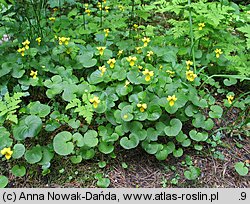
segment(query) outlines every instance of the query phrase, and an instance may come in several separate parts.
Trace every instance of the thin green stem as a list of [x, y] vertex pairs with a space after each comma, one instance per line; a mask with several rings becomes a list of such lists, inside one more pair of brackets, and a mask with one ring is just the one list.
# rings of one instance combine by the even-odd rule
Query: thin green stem
[[191, 46], [190, 51], [192, 54], [194, 69], [194, 73], [196, 73], [196, 68], [195, 55], [194, 44], [194, 40], [193, 25], [192, 19], [191, 4], [191, 0], [188, 0], [189, 12], [189, 18], [190, 30]]
[[102, 0], [101, 1], [101, 14], [100, 25], [102, 29], [103, 23], [103, 4]]

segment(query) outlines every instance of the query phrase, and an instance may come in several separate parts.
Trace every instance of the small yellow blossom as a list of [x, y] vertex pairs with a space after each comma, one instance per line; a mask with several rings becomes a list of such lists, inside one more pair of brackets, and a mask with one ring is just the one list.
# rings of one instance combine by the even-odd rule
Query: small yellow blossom
[[36, 38], [36, 40], [39, 46], [41, 43], [41, 37], [37, 37], [39, 38]]
[[124, 87], [128, 87], [128, 86], [130, 83], [130, 81], [126, 80], [125, 83]]
[[23, 47], [24, 48], [20, 48], [17, 50], [20, 54], [21, 52], [21, 56], [24, 56], [25, 48]]
[[12, 152], [10, 147], [7, 148], [5, 148], [1, 150], [1, 154], [4, 155], [7, 160], [9, 160], [11, 157], [13, 153], [13, 150]]
[[159, 67], [160, 71], [163, 67], [161, 64]]
[[68, 45], [70, 38], [63, 37], [59, 37], [58, 39], [59, 41], [59, 45], [63, 45], [62, 44]]
[[175, 73], [174, 71], [169, 70], [165, 71], [168, 73], [170, 77], [174, 77]]
[[138, 69], [139, 73], [143, 68], [141, 65], [139, 65], [137, 66], [139, 70]]
[[229, 104], [232, 104], [232, 99], [233, 101], [234, 97], [233, 95], [228, 95], [227, 97]]
[[99, 69], [101, 72], [101, 76], [103, 76], [106, 71], [107, 68], [106, 68], [104, 64], [103, 66], [99, 67]]
[[134, 66], [135, 64], [136, 59], [137, 61], [137, 57], [133, 56], [135, 57], [130, 56], [126, 58], [127, 60], [130, 64], [130, 66]]
[[129, 118], [128, 117], [128, 115], [126, 114], [122, 117], [125, 119]]
[[37, 77], [38, 72], [36, 71], [31, 70], [30, 77], [31, 75], [33, 79], [36, 79]]
[[142, 48], [144, 47], [136, 47], [137, 53], [137, 54], [141, 54], [142, 52]]
[[90, 6], [88, 5], [90, 4], [86, 3], [84, 4], [85, 8], [88, 8]]
[[152, 51], [147, 51], [147, 56], [149, 59], [150, 60], [151, 60], [151, 56], [155, 53]]
[[99, 10], [102, 10], [102, 6], [100, 2], [98, 2], [97, 8], [98, 6]]
[[171, 107], [174, 106], [174, 105], [177, 100], [176, 96], [174, 95], [170, 96], [168, 96], [167, 99], [169, 102], [169, 104]]
[[100, 55], [102, 56], [104, 53], [104, 49], [105, 51], [106, 47], [97, 47], [97, 51], [98, 50]]
[[120, 5], [118, 5], [118, 7], [120, 11], [124, 11], [124, 6]]
[[133, 25], [133, 26], [135, 30], [137, 30], [139, 26], [136, 24]]
[[108, 29], [104, 29], [105, 35], [105, 37], [108, 37], [110, 30]]
[[145, 81], [147, 81], [147, 82], [151, 80], [151, 78], [154, 74], [154, 72], [152, 71], [148, 71], [150, 70], [146, 69], [142, 72], [145, 77]]
[[114, 58], [110, 59], [106, 62], [109, 64], [110, 68], [114, 68], [116, 61], [116, 59]]
[[205, 23], [199, 23], [198, 26], [199, 26], [199, 30], [201, 30], [205, 27]]
[[53, 8], [53, 10], [55, 13], [58, 9], [59, 8]]
[[145, 103], [141, 104], [137, 104], [137, 107], [140, 108], [140, 112], [144, 112], [147, 108], [147, 104]]
[[119, 58], [122, 54], [123, 52], [123, 50], [119, 50], [117, 55], [118, 55]]
[[186, 62], [186, 67], [188, 71], [190, 68], [191, 65], [192, 67], [193, 63], [193, 62], [189, 60], [187, 61]]
[[23, 42], [22, 43], [26, 50], [30, 49], [29, 48], [30, 41], [28, 40], [27, 40]]
[[89, 9], [85, 9], [85, 13], [89, 16], [91, 15], [91, 10]]
[[106, 4], [106, 0], [103, 0], [103, 3]]
[[109, 12], [110, 7], [106, 6], [104, 8], [106, 12]]
[[217, 49], [214, 51], [216, 54], [216, 58], [219, 58], [221, 54], [223, 54], [222, 50], [221, 49]]
[[89, 99], [90, 103], [92, 103], [94, 108], [97, 108], [100, 102], [99, 97], [95, 96], [91, 99]]
[[142, 39], [143, 44], [144, 42], [144, 47], [146, 47], [151, 40], [149, 39], [151, 38], [145, 37]]
[[190, 70], [188, 71], [186, 71], [186, 76], [187, 80], [193, 82], [191, 81], [195, 81], [194, 80], [197, 76], [198, 75], [194, 74], [194, 72]]
[[48, 19], [52, 22], [56, 21], [55, 20], [55, 17], [51, 17]]

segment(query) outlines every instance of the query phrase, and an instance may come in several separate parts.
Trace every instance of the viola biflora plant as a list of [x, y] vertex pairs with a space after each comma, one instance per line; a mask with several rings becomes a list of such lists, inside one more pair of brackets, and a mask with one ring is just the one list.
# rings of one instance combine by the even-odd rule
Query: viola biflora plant
[[[250, 20], [249, 8], [241, 6], [244, 12], [236, 12], [240, 9], [234, 6], [216, 2], [196, 1], [154, 1], [151, 5], [150, 1], [95, 1], [88, 3], [72, 0], [48, 0], [41, 4], [37, 1], [8, 4], [1, 0], [1, 20], [0, 37], [8, 35], [8, 41], [1, 41], [0, 98], [0, 155], [2, 163], [14, 164], [10, 172], [16, 176], [24, 176], [28, 165], [39, 165], [43, 175], [49, 174], [53, 163], [59, 156], [76, 164], [92, 159], [99, 153], [113, 157], [118, 146], [128, 150], [140, 147], [147, 153], [154, 156], [159, 160], [164, 161], [169, 157], [182, 157], [187, 149], [202, 152], [204, 148], [210, 145], [212, 135], [221, 127], [215, 126], [223, 120], [228, 110], [234, 107], [240, 109], [244, 118], [249, 110], [249, 93], [235, 93], [226, 87], [239, 83], [243, 84], [249, 79], [247, 75], [249, 40], [247, 26]], [[176, 13], [164, 23], [170, 22], [171, 26], [167, 31], [161, 24], [153, 26], [155, 13], [167, 14]], [[237, 127], [249, 137], [249, 121], [238, 120]], [[185, 173], [189, 180], [196, 179], [200, 171], [193, 167]], [[110, 185], [106, 177], [98, 176], [99, 186], [104, 187]], [[7, 175], [0, 175], [0, 186], [5, 187], [8, 182]], [[230, 71], [232, 67], [239, 71], [229, 75], [223, 74], [222, 70]], [[242, 165], [238, 163], [235, 167], [238, 173]], [[245, 164], [242, 174], [247, 174]], [[182, 16], [179, 20], [175, 19], [176, 15]], [[24, 20], [25, 15], [28, 20]]]

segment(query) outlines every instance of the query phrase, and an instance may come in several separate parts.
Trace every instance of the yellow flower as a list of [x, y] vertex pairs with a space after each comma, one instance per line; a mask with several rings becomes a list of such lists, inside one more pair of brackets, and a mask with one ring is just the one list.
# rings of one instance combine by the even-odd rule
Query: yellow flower
[[199, 26], [199, 30], [201, 30], [205, 27], [205, 23], [199, 23], [198, 26]]
[[110, 31], [109, 30], [109, 29], [104, 29], [105, 35], [107, 38]]
[[175, 95], [171, 95], [173, 96], [168, 96], [167, 99], [169, 101], [169, 105], [172, 107], [173, 105], [174, 107], [175, 101], [177, 101], [177, 99]]
[[174, 71], [169, 70], [165, 71], [168, 73], [170, 77], [174, 77], [175, 73]]
[[110, 7], [106, 6], [104, 8], [106, 12], [109, 12]]
[[99, 67], [99, 69], [101, 72], [101, 76], [103, 76], [106, 71], [107, 68], [106, 68], [104, 64], [103, 66]]
[[97, 51], [98, 50], [100, 55], [102, 56], [104, 53], [104, 49], [105, 51], [106, 47], [97, 47]]
[[55, 17], [50, 17], [49, 20], [53, 22], [55, 21]]
[[190, 70], [188, 71], [186, 71], [186, 76], [187, 80], [193, 82], [191, 81], [195, 81], [194, 80], [197, 76], [198, 75], [194, 74], [194, 72]]
[[160, 71], [163, 67], [161, 64], [159, 67]]
[[115, 58], [111, 58], [113, 59], [110, 59], [106, 62], [109, 64], [110, 68], [114, 68], [116, 62]]
[[232, 104], [232, 99], [233, 101], [234, 97], [233, 95], [228, 95], [227, 97], [229, 104]]
[[31, 70], [30, 77], [31, 75], [33, 79], [36, 79], [37, 77], [38, 72], [36, 71]]
[[20, 54], [21, 52], [21, 56], [24, 56], [25, 48], [23, 47], [24, 48], [20, 48], [17, 50]]
[[217, 49], [214, 51], [216, 54], [216, 58], [219, 58], [221, 54], [223, 54], [222, 50], [221, 49]]
[[130, 81], [126, 80], [125, 83], [124, 87], [128, 87], [128, 86], [130, 83]]
[[186, 62], [186, 67], [188, 71], [190, 68], [191, 65], [192, 67], [193, 63], [193, 62], [189, 60], [187, 61]]
[[97, 108], [100, 102], [99, 97], [95, 96], [91, 99], [89, 99], [90, 103], [92, 103], [94, 108]]
[[147, 56], [149, 59], [150, 60], [151, 60], [151, 56], [155, 53], [152, 51], [147, 51]]
[[125, 119], [129, 118], [128, 117], [128, 115], [126, 114], [122, 117]]
[[63, 45], [62, 44], [68, 45], [70, 38], [63, 37], [59, 37], [58, 39], [59, 41], [59, 45]]
[[86, 3], [84, 4], [85, 8], [88, 8], [90, 6], [88, 5], [90, 4]]
[[139, 73], [143, 68], [141, 65], [139, 65], [137, 66], [139, 70], [138, 69]]
[[133, 26], [135, 30], [137, 30], [139, 26], [136, 24], [133, 25]]
[[147, 110], [147, 104], [145, 103], [141, 104], [137, 104], [137, 107], [140, 108], [140, 112], [144, 112], [145, 110], [146, 108]]
[[124, 6], [120, 5], [118, 5], [118, 7], [120, 11], [124, 11]]
[[130, 56], [126, 58], [127, 60], [130, 64], [130, 66], [134, 66], [135, 64], [136, 59], [137, 61], [137, 57], [133, 56], [135, 57]]
[[5, 148], [1, 150], [1, 154], [4, 155], [7, 160], [9, 160], [11, 157], [13, 153], [13, 150], [12, 152], [10, 147], [7, 148]]
[[141, 54], [142, 52], [142, 48], [144, 47], [136, 47], [137, 53], [137, 54]]
[[123, 50], [119, 50], [117, 55], [118, 55], [119, 58], [122, 54], [123, 52]]
[[143, 44], [144, 42], [144, 47], [146, 47], [150, 41], [150, 38], [144, 37], [142, 40]]
[[85, 9], [85, 14], [86, 12], [89, 17], [91, 14], [91, 10], [89, 9]]
[[143, 74], [144, 76], [145, 74], [145, 81], [147, 81], [147, 82], [151, 80], [151, 78], [154, 74], [154, 72], [152, 71], [148, 71], [150, 70], [146, 69], [142, 72]]
[[103, 0], [103, 3], [106, 4], [106, 0]]
[[27, 40], [23, 42], [22, 43], [26, 50], [30, 49], [29, 48], [30, 41], [28, 40]]
[[41, 42], [41, 37], [37, 37], [39, 38], [36, 38], [36, 40], [39, 46]]

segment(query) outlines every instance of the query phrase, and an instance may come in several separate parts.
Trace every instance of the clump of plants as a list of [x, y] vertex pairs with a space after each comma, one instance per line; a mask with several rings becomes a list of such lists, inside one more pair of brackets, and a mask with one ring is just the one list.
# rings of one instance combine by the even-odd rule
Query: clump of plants
[[[22, 161], [23, 165], [14, 165], [11, 172], [16, 176], [25, 176], [27, 164], [40, 166], [44, 175], [48, 174], [56, 154], [66, 158], [75, 164], [95, 158], [96, 152], [113, 157], [117, 146], [129, 150], [140, 146], [148, 153], [163, 161], [172, 156], [178, 158], [185, 154], [186, 148], [201, 151], [210, 144], [212, 136], [219, 127], [215, 124], [223, 120], [229, 108], [238, 107], [244, 116], [249, 113], [249, 92], [238, 94], [230, 90], [230, 86], [240, 83], [243, 87], [249, 79], [248, 67], [249, 35], [248, 29], [250, 20], [249, 7], [222, 2], [192, 1], [155, 1], [149, 5], [149, 1], [128, 0], [120, 2], [111, 0], [86, 3], [73, 0], [28, 1], [8, 3], [1, 3], [0, 36], [8, 35], [8, 39], [1, 43], [0, 96], [0, 138], [1, 162], [11, 163], [15, 160]], [[197, 167], [191, 166], [184, 174], [190, 181], [199, 175]], [[239, 121], [239, 127], [245, 136], [249, 136], [249, 120]], [[155, 25], [155, 13], [169, 16], [163, 25]], [[246, 175], [246, 167], [236, 163], [236, 171]], [[97, 175], [100, 186], [107, 186], [108, 179]], [[8, 182], [3, 174], [0, 178], [0, 186], [6, 186]]]

